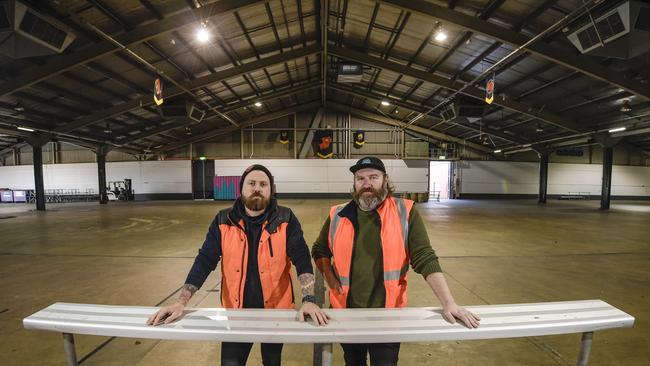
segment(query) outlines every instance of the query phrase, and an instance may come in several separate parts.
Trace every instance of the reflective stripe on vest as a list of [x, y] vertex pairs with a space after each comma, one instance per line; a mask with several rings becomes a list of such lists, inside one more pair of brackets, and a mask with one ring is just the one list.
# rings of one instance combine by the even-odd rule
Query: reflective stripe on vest
[[[383, 278], [386, 291], [386, 308], [406, 306], [406, 291], [408, 264], [408, 223], [411, 209], [414, 201], [388, 197], [385, 201], [377, 210], [381, 220], [381, 234], [384, 272]], [[330, 208], [330, 231], [328, 237], [330, 251], [333, 253], [332, 264], [334, 272], [338, 276], [344, 294], [339, 294], [335, 291], [330, 291], [330, 302], [333, 308], [347, 308], [347, 298], [349, 293], [351, 264], [354, 241], [354, 226], [348, 218], [339, 216], [340, 211], [346, 206], [341, 205]]]
[[[266, 222], [263, 226], [258, 251], [258, 268], [264, 301], [264, 308], [271, 309], [294, 309], [293, 293], [290, 274], [291, 263], [286, 251], [286, 230], [288, 223], [282, 222], [272, 234], [265, 230]], [[222, 306], [226, 308], [243, 308], [244, 286], [247, 274], [248, 252], [248, 242], [246, 233], [237, 226], [226, 224], [220, 224], [222, 251], [221, 265], [222, 271], [222, 287], [221, 296]], [[243, 220], [239, 223], [243, 227]]]

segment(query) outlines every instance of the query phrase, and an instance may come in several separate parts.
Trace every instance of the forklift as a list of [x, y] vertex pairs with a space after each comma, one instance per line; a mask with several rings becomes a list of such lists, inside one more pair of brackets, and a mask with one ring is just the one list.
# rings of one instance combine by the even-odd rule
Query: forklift
[[134, 193], [132, 189], [132, 179], [125, 179], [122, 181], [109, 181], [107, 187], [107, 194], [109, 201], [130, 201], [134, 200]]

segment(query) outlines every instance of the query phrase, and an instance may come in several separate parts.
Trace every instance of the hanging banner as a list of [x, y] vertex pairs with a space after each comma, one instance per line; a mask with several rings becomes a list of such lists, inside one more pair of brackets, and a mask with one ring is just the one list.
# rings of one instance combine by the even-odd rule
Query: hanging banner
[[359, 130], [354, 133], [354, 144], [353, 146], [358, 149], [362, 147], [365, 143], [365, 131], [361, 130]]
[[319, 157], [323, 159], [330, 159], [333, 155], [333, 144], [332, 146], [333, 138], [333, 130], [319, 130], [315, 132], [314, 139], [316, 154]]
[[157, 78], [154, 83], [153, 95], [153, 99], [156, 105], [159, 106], [163, 104], [163, 100], [162, 91], [163, 87], [161, 78]]
[[495, 74], [493, 73], [487, 81], [486, 85], [486, 89], [485, 102], [488, 104], [492, 104], [493, 100], [494, 100], [495, 80]]
[[279, 142], [286, 145], [287, 144], [289, 143], [289, 132], [286, 130], [282, 130], [280, 133]]

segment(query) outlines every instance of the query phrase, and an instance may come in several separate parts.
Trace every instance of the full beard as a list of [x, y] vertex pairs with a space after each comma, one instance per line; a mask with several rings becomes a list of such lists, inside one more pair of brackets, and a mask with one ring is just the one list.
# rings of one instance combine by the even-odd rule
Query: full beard
[[387, 185], [385, 182], [382, 187], [378, 190], [371, 188], [366, 188], [359, 191], [353, 191], [352, 195], [354, 200], [362, 211], [371, 211], [375, 209], [384, 201], [388, 194]]
[[264, 210], [268, 207], [270, 203], [270, 199], [264, 198], [260, 193], [255, 193], [250, 196], [246, 197], [242, 196], [242, 200], [246, 208], [252, 211], [260, 211]]

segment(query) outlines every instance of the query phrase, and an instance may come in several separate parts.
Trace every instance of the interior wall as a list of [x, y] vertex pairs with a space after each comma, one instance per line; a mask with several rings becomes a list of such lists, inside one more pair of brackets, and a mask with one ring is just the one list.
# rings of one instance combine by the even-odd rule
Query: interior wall
[[[539, 164], [531, 162], [460, 161], [458, 169], [461, 183], [461, 195], [489, 194], [508, 195], [537, 195], [539, 188]], [[579, 192], [593, 196], [601, 194], [602, 164], [583, 164], [549, 163], [548, 182], [547, 191], [548, 195], [562, 195], [571, 192]], [[612, 196], [650, 197], [650, 167], [614, 165], [612, 169]]]
[[[127, 178], [132, 179], [133, 188], [136, 194], [142, 194], [191, 193], [191, 161], [148, 161], [126, 162], [106, 162], [106, 181], [118, 181]], [[77, 163], [73, 164], [43, 164], [44, 189], [78, 189], [83, 192], [89, 189], [98, 192], [98, 178], [97, 165], [93, 163]], [[28, 165], [0, 167], [0, 187], [14, 189], [34, 189], [34, 179], [33, 166]]]
[[[261, 164], [267, 167], [274, 176], [277, 193], [317, 194], [349, 193], [353, 182], [353, 176], [348, 168], [356, 163], [357, 159], [338, 159], [328, 160], [306, 159], [270, 159], [266, 160], [232, 159], [232, 160], [215, 160], [215, 174], [223, 176], [240, 176], [245, 168], [253, 164]], [[383, 159], [387, 172], [393, 183], [397, 192], [428, 192], [428, 160], [416, 165], [414, 161], [410, 161], [408, 166], [405, 161], [396, 159]]]

